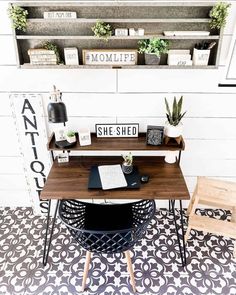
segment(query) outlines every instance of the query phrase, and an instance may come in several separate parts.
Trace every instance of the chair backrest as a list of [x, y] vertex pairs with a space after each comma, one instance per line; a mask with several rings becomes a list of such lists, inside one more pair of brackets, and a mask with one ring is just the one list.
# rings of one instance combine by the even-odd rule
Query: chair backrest
[[82, 247], [91, 252], [114, 253], [123, 252], [131, 248], [143, 235], [150, 221], [153, 217], [155, 213], [155, 200], [144, 200], [132, 203], [120, 204], [95, 204], [87, 203], [75, 200], [61, 200], [59, 210], [59, 215], [62, 221], [67, 227], [76, 240]]
[[236, 207], [236, 183], [227, 181], [212, 179], [210, 179], [206, 177], [198, 177], [197, 184], [195, 192], [195, 194], [199, 199], [199, 203], [206, 204], [208, 204], [216, 207], [220, 205], [226, 208]]

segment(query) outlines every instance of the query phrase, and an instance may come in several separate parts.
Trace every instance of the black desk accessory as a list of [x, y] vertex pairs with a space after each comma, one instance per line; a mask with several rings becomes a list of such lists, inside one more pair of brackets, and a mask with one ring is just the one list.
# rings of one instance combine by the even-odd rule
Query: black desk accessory
[[64, 148], [68, 148], [72, 147], [76, 145], [76, 142], [71, 143], [66, 140], [61, 140], [63, 141], [56, 141], [55, 144], [57, 147], [64, 149]]
[[143, 183], [147, 183], [149, 180], [149, 176], [147, 175], [142, 175], [140, 178], [141, 182]]
[[[126, 189], [139, 189], [140, 187], [140, 175], [137, 167], [135, 166], [134, 165], [132, 173], [128, 174], [124, 174], [125, 177], [127, 182], [127, 187], [123, 188]], [[98, 166], [92, 166], [90, 172], [88, 184], [88, 189], [102, 189], [102, 186], [98, 169]]]

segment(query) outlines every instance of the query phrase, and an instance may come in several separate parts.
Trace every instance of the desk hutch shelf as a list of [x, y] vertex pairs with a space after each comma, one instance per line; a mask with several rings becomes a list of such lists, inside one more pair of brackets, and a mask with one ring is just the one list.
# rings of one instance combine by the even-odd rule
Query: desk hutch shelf
[[[80, 146], [78, 139], [78, 134], [76, 134], [77, 141], [75, 146], [68, 148], [68, 150], [83, 151], [117, 151], [121, 150], [128, 151], [159, 151], [180, 151], [184, 150], [185, 146], [184, 140], [182, 138], [180, 145], [174, 140], [169, 140], [168, 144], [164, 144], [156, 146], [148, 145], [146, 143], [146, 133], [139, 133], [139, 137], [127, 138], [97, 138], [95, 133], [92, 133], [91, 138], [92, 144], [87, 146]], [[48, 150], [54, 151], [59, 150], [63, 150], [55, 145], [55, 137], [54, 132], [49, 140], [48, 145]]]
[[[111, 66], [86, 66], [82, 64], [82, 49], [131, 49], [138, 48], [138, 41], [142, 39], [148, 39], [154, 37], [170, 40], [170, 49], [188, 49], [193, 50], [195, 44], [204, 41], [216, 41], [216, 46], [212, 49], [208, 66], [167, 66], [167, 56], [162, 56], [161, 65], [145, 66], [142, 54], [138, 56], [138, 65], [121, 67], [126, 68], [140, 69], [145, 68], [172, 69], [175, 68], [203, 68], [210, 69], [218, 66], [222, 35], [222, 30], [211, 30], [209, 26], [209, 12], [215, 3], [198, 3], [188, 2], [184, 3], [144, 2], [116, 2], [112, 3], [100, 2], [94, 3], [83, 1], [85, 2], [73, 2], [69, 3], [63, 2], [46, 2], [42, 3], [36, 2], [17, 2], [17, 5], [27, 9], [28, 13], [28, 23], [26, 32], [15, 31], [15, 40], [19, 68], [53, 68], [57, 69], [74, 68], [111, 68]], [[46, 40], [57, 43], [62, 58], [64, 56], [63, 49], [66, 47], [75, 47], [79, 48], [80, 65], [76, 66], [57, 65], [55, 66], [40, 66], [30, 65], [27, 52], [29, 48], [37, 47]], [[111, 24], [113, 28], [144, 28], [145, 32], [145, 36], [132, 36], [118, 37], [114, 36], [110, 37], [108, 43], [94, 36], [91, 28], [98, 19]], [[66, 20], [44, 19], [42, 14], [46, 11], [75, 11], [77, 14], [77, 19]], [[164, 36], [162, 31], [210, 31], [210, 36]]]

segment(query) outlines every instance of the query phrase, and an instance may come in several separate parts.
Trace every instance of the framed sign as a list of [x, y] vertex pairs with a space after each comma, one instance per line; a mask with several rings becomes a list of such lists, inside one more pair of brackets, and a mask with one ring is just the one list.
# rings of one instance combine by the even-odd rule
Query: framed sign
[[152, 126], [148, 125], [147, 128], [147, 134], [146, 141], [147, 145], [161, 145], [163, 143], [164, 127], [162, 126]]
[[139, 124], [137, 123], [132, 124], [126, 123], [128, 124], [97, 124], [95, 125], [96, 133], [97, 137], [138, 137], [139, 129]]
[[83, 64], [86, 65], [111, 65], [115, 66], [128, 65], [136, 65], [137, 63], [137, 50], [135, 49], [93, 49], [91, 50], [84, 50], [82, 51], [83, 55]]

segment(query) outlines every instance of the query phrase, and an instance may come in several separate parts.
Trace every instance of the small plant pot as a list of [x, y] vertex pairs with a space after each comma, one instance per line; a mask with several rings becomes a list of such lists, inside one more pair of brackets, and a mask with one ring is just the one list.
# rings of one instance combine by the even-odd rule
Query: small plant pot
[[144, 54], [145, 60], [145, 64], [148, 65], [159, 65], [160, 63], [160, 56], [155, 55], [157, 54], [152, 53], [148, 54], [150, 53], [146, 53]]
[[183, 127], [182, 123], [180, 123], [176, 126], [171, 125], [168, 123], [167, 122], [165, 126], [164, 133], [165, 135], [171, 138], [175, 138], [180, 136], [182, 135]]
[[130, 165], [124, 162], [122, 164], [122, 170], [124, 174], [128, 174], [132, 173], [133, 169], [133, 165], [132, 164]]
[[69, 143], [73, 143], [76, 142], [76, 136], [67, 136], [66, 139]]

